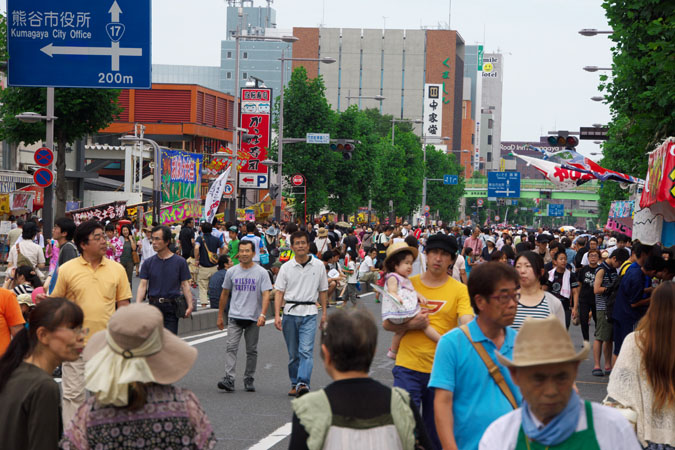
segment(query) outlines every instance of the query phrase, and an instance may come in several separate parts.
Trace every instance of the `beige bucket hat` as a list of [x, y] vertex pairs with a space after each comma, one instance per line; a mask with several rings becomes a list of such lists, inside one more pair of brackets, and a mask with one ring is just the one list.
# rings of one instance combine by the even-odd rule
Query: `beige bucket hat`
[[575, 352], [574, 345], [565, 327], [555, 316], [552, 315], [544, 319], [526, 318], [516, 337], [513, 352], [513, 358], [509, 360], [497, 352], [498, 361], [508, 367], [525, 367], [568, 362], [582, 361], [588, 356], [590, 349], [589, 341], [584, 341], [583, 347], [579, 352]]
[[403, 242], [397, 242], [392, 244], [387, 248], [386, 253], [385, 262], [391, 258], [395, 254], [405, 251], [411, 252], [413, 256], [413, 260], [417, 259], [418, 255], [418, 248], [410, 247], [407, 243]]

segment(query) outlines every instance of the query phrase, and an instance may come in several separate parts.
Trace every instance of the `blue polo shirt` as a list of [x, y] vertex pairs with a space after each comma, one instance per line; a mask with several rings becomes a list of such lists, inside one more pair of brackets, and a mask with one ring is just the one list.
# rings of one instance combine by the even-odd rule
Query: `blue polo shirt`
[[[441, 337], [437, 346], [429, 386], [453, 392], [454, 435], [459, 449], [466, 450], [478, 449], [479, 442], [485, 430], [496, 419], [513, 410], [509, 402], [489, 373], [486, 366], [461, 329], [455, 328]], [[496, 347], [483, 333], [474, 319], [468, 326], [473, 341], [482, 344], [504, 377], [519, 405], [522, 401], [521, 393], [512, 380], [508, 369], [498, 362], [495, 355]], [[507, 326], [505, 340], [499, 351], [505, 357], [511, 360], [516, 332]]]
[[633, 262], [622, 277], [616, 297], [613, 313], [613, 318], [618, 321], [624, 323], [629, 323], [634, 325], [647, 312], [648, 304], [634, 309], [631, 305], [650, 296], [644, 293], [644, 289], [651, 286], [651, 279], [642, 272], [642, 268], [637, 262]]

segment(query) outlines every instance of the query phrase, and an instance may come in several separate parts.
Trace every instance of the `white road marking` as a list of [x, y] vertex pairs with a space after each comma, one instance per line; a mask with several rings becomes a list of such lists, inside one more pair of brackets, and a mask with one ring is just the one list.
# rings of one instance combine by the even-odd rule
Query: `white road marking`
[[[190, 341], [186, 341], [189, 345], [194, 346], [203, 343], [222, 338], [227, 336], [227, 331], [217, 331], [219, 332], [214, 332], [215, 334], [198, 339]], [[273, 324], [274, 322], [274, 318], [266, 321], [266, 325]], [[183, 339], [189, 339], [190, 337]]]
[[288, 422], [272, 432], [267, 436], [251, 447], [250, 446], [249, 450], [267, 450], [271, 448], [279, 442], [284, 439], [291, 434], [292, 427], [292, 423]]
[[221, 330], [216, 329], [216, 330], [204, 333], [188, 336], [184, 337], [183, 340], [187, 340], [194, 339], [205, 336], [216, 334], [221, 332]]

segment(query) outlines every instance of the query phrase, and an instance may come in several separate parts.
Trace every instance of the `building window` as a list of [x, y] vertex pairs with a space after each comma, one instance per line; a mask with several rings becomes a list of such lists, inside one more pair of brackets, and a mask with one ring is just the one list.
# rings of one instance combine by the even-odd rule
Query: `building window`
[[475, 134], [472, 134], [471, 137], [471, 144], [474, 145], [475, 145]]
[[242, 79], [248, 79], [248, 75], [247, 72], [243, 72], [242, 75]]
[[232, 77], [232, 72], [226, 72], [226, 79], [231, 79]]
[[488, 135], [487, 138], [487, 143], [488, 145], [492, 145], [492, 135]]
[[466, 120], [467, 118], [467, 106], [466, 102], [463, 102], [462, 105], [462, 116], [463, 120]]
[[493, 127], [494, 122], [493, 119], [488, 119], [488, 129], [492, 129]]
[[231, 51], [227, 51], [227, 59], [232, 59], [232, 53]]
[[492, 160], [492, 152], [487, 152], [487, 162], [491, 162]]
[[248, 53], [247, 52], [243, 52], [242, 54], [242, 58], [245, 59], [249, 58], [248, 57]]

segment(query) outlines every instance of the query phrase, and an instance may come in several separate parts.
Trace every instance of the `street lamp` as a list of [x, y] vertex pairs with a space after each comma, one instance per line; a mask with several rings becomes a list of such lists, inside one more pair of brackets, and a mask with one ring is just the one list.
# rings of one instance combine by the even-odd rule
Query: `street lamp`
[[[278, 154], [277, 165], [279, 166], [277, 172], [277, 183], [279, 187], [279, 194], [276, 200], [275, 211], [275, 218], [277, 222], [281, 222], [282, 194], [281, 196], [282, 180], [283, 148], [283, 135], [284, 99], [284, 77], [285, 71], [284, 69], [285, 61], [310, 61], [328, 64], [336, 62], [334, 58], [330, 57], [316, 58], [285, 58], [285, 49], [282, 49], [281, 56], [279, 60], [281, 63], [281, 81], [280, 104], [279, 116], [278, 147]], [[304, 183], [307, 183], [306, 178]]]
[[588, 72], [606, 71], [610, 71], [613, 69], [611, 68], [606, 68], [595, 66], [584, 66], [583, 69], [584, 70]]
[[578, 32], [578, 33], [584, 36], [594, 36], [600, 34], [611, 34], [615, 31], [611, 30], [605, 30], [601, 31], [596, 29], [583, 29]]
[[[423, 135], [422, 138], [424, 143], [423, 148], [423, 187], [422, 210], [423, 210], [427, 203], [427, 188], [426, 165], [426, 137], [433, 137], [438, 139], [442, 141], [448, 141], [452, 139], [449, 137], [443, 137], [437, 138], [439, 137], [433, 136]], [[426, 219], [425, 222], [426, 225]]]
[[395, 123], [406, 123], [422, 124], [424, 120], [420, 119], [400, 119], [392, 118], [392, 145], [394, 145], [395, 127]]
[[592, 96], [594, 97], [589, 98], [594, 101], [599, 102], [603, 101], [605, 98], [602, 96]]
[[153, 194], [152, 198], [153, 204], [153, 226], [161, 225], [160, 220], [160, 213], [162, 196], [161, 187], [161, 156], [159, 144], [151, 139], [139, 137], [131, 135], [127, 135], [120, 138], [121, 143], [126, 143], [137, 142], [149, 144], [153, 147], [153, 158], [154, 162], [153, 177]]
[[350, 91], [348, 91], [348, 95], [346, 97], [348, 100], [348, 106], [349, 108], [350, 104], [352, 98], [359, 99], [372, 99], [380, 102], [386, 99], [387, 98], [383, 96], [378, 94], [379, 95], [371, 96], [361, 96], [363, 95], [356, 96], [352, 96], [350, 95]]
[[[15, 118], [25, 123], [35, 123], [42, 120], [46, 121], [46, 135], [45, 144], [50, 150], [54, 151], [54, 122], [57, 118], [54, 114], [54, 87], [47, 87], [46, 112], [44, 116], [34, 112], [24, 112], [15, 116]], [[43, 234], [46, 239], [51, 238], [54, 218], [54, 186], [53, 183], [44, 189], [44, 194], [43, 209], [42, 213], [43, 217]], [[53, 163], [46, 167], [51, 171], [53, 167]], [[60, 184], [66, 180], [59, 180]]]

